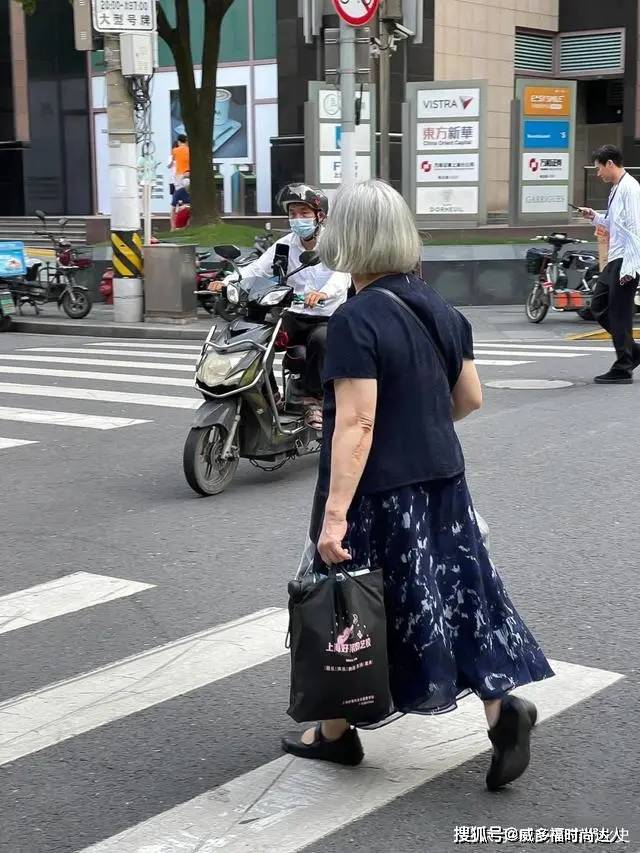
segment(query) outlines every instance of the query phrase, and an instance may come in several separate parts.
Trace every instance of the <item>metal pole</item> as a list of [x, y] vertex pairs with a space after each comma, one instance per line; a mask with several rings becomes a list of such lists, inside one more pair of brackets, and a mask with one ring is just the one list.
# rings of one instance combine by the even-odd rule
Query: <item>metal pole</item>
[[356, 179], [355, 105], [355, 79], [356, 75], [355, 30], [343, 20], [340, 20], [340, 79], [342, 116], [341, 141], [341, 179], [343, 184], [353, 184]]
[[140, 234], [140, 211], [138, 191], [137, 153], [133, 99], [122, 73], [119, 35], [104, 35], [106, 71], [110, 198], [111, 204], [111, 228], [112, 260], [114, 271], [113, 291], [114, 295], [114, 318], [116, 322], [139, 322], [143, 319], [142, 302], [142, 244]]
[[391, 63], [390, 36], [387, 23], [381, 20], [379, 35], [380, 39], [379, 64], [379, 92], [380, 102], [379, 121], [380, 143], [380, 156], [379, 177], [384, 180], [390, 181], [390, 85]]

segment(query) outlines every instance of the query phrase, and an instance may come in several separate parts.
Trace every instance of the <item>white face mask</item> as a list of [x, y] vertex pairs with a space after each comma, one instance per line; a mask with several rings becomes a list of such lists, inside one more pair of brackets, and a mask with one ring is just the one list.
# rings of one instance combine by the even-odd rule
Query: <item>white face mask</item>
[[318, 227], [318, 224], [315, 218], [311, 219], [307, 218], [290, 218], [289, 222], [291, 231], [302, 239], [308, 240], [313, 237]]

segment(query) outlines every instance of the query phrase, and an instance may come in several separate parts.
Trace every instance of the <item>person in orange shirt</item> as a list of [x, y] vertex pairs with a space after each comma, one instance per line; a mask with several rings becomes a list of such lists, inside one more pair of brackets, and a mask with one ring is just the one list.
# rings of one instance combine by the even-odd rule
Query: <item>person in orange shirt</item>
[[181, 133], [177, 138], [176, 144], [172, 151], [168, 166], [172, 170], [173, 176], [173, 181], [169, 186], [171, 197], [176, 192], [176, 188], [180, 186], [183, 178], [190, 170], [190, 154], [187, 136]]

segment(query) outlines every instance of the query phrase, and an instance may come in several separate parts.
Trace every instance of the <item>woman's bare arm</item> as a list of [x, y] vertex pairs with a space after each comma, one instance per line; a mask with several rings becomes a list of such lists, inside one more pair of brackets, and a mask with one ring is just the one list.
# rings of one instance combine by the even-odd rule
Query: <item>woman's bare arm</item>
[[482, 407], [482, 388], [475, 364], [472, 360], [465, 360], [458, 380], [452, 391], [452, 412], [454, 421], [461, 420]]
[[377, 379], [341, 379], [334, 382], [336, 401], [336, 420], [332, 444], [330, 490], [326, 504], [323, 530], [318, 546], [321, 555], [328, 564], [341, 562], [350, 558], [350, 554], [343, 549], [341, 543], [346, 531], [346, 516], [363, 473], [371, 449], [377, 400]]

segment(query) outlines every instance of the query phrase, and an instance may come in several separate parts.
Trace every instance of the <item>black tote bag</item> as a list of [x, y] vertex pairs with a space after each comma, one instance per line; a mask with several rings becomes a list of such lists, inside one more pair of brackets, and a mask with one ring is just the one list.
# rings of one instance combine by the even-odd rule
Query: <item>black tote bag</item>
[[392, 712], [387, 653], [386, 615], [384, 605], [382, 570], [374, 570], [356, 574], [330, 569], [327, 577], [311, 574], [289, 583], [290, 640], [291, 646], [291, 686], [289, 715], [297, 722], [344, 718], [355, 724], [369, 724], [377, 722]]

